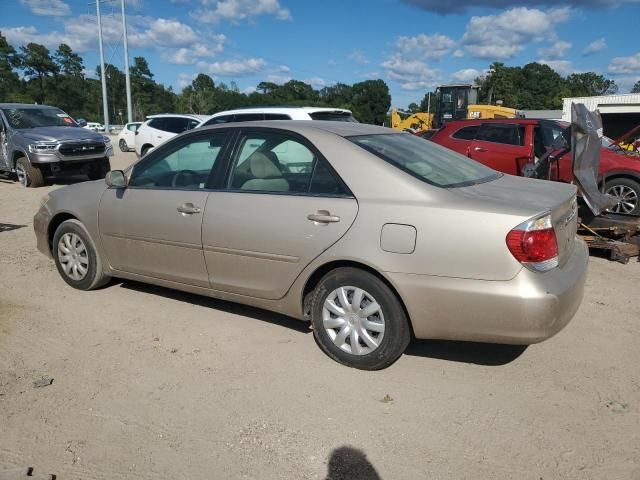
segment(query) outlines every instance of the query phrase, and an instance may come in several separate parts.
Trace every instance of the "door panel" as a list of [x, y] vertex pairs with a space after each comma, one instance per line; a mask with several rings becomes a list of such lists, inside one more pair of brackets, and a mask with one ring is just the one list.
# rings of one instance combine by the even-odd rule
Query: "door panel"
[[522, 167], [527, 163], [533, 163], [532, 131], [522, 126], [507, 124], [483, 124], [475, 140], [471, 142], [469, 149], [469, 157], [489, 167], [501, 172], [514, 175], [521, 175]]
[[[118, 270], [201, 286], [209, 286], [208, 276], [202, 251], [201, 234], [202, 218], [208, 195], [207, 191], [193, 191], [138, 189], [134, 188], [120, 189], [111, 189], [105, 191], [101, 200], [99, 215], [99, 223], [102, 241], [109, 261], [112, 267]], [[181, 213], [177, 209], [188, 204], [201, 209], [200, 213]]]
[[[340, 198], [232, 192], [212, 192], [207, 200], [203, 228], [203, 246], [211, 287], [218, 290], [261, 298], [276, 299], [283, 297], [299, 274], [311, 261], [345, 234], [355, 219], [358, 208], [356, 200], [352, 198]], [[321, 219], [328, 218], [328, 223], [314, 222], [306, 217], [320, 213]]]

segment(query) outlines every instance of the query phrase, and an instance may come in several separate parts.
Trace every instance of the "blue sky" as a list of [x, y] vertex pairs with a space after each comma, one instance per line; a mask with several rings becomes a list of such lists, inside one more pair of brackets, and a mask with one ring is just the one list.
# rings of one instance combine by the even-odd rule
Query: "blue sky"
[[[419, 102], [427, 90], [451, 81], [471, 81], [486, 70], [493, 61], [501, 61], [509, 65], [522, 65], [531, 61], [547, 63], [564, 75], [575, 72], [594, 71], [615, 79], [625, 94], [640, 77], [640, 43], [635, 34], [640, 17], [640, 0], [325, 0], [321, 2], [304, 0], [127, 0], [130, 56], [142, 55], [146, 57], [157, 80], [178, 90], [188, 84], [198, 72], [208, 73], [217, 82], [235, 82], [242, 91], [250, 91], [262, 80], [282, 83], [292, 78], [309, 82], [317, 88], [339, 82], [352, 83], [368, 79], [383, 78], [391, 88], [393, 106], [404, 107], [412, 101]], [[94, 6], [88, 6], [88, 0], [0, 0], [0, 29], [14, 47], [30, 42], [43, 43], [53, 50], [64, 41], [83, 56], [87, 70], [93, 71], [98, 63], [97, 28]], [[102, 4], [106, 60], [122, 68], [120, 0]]]

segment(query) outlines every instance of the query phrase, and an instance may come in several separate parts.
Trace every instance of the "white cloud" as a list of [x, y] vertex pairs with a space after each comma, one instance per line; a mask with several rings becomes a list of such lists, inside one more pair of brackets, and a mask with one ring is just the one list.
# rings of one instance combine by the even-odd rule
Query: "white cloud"
[[629, 76], [619, 77], [615, 79], [616, 83], [619, 88], [619, 93], [629, 93], [634, 86], [635, 86], [636, 82], [640, 81], [640, 72], [634, 76]]
[[424, 61], [408, 59], [399, 54], [395, 54], [380, 65], [385, 69], [389, 79], [399, 82], [402, 89], [409, 90], [416, 90], [431, 87], [438, 83], [439, 71], [429, 68]]
[[510, 9], [498, 15], [474, 16], [469, 20], [461, 42], [473, 57], [489, 60], [498, 60], [511, 58], [521, 52], [527, 44], [536, 41], [540, 41], [555, 35], [554, 29], [556, 25], [568, 21], [573, 11], [569, 8], [551, 9], [545, 12], [540, 10], [522, 7]]
[[370, 60], [361, 52], [357, 50], [354, 50], [348, 57], [348, 59], [354, 61], [354, 62], [362, 65], [369, 64]]
[[436, 33], [432, 35], [419, 34], [413, 37], [402, 36], [397, 39], [396, 46], [403, 54], [418, 57], [432, 59], [438, 59], [444, 56], [455, 46], [455, 42], [448, 36]]
[[262, 15], [273, 15], [279, 20], [287, 21], [292, 19], [291, 14], [289, 10], [280, 6], [279, 0], [202, 0], [203, 8], [197, 10], [193, 17], [202, 22], [213, 23], [223, 20], [234, 22], [238, 22]]
[[361, 79], [362, 78], [369, 79], [376, 79], [380, 78], [380, 72], [378, 71], [373, 71], [369, 72], [365, 72], [360, 74]]
[[582, 55], [584, 56], [588, 56], [596, 54], [606, 49], [607, 47], [607, 43], [605, 38], [599, 38], [591, 43], [583, 50]]
[[328, 85], [328, 83], [325, 79], [318, 77], [313, 77], [308, 79], [306, 79], [302, 81], [306, 83], [317, 89], [318, 88], [322, 88]]
[[256, 86], [250, 86], [243, 89], [242, 92], [243, 93], [248, 95], [257, 91], [257, 90]]
[[197, 63], [197, 66], [207, 72], [215, 75], [236, 77], [252, 75], [263, 70], [266, 64], [264, 60], [260, 58], [248, 58], [250, 59], [224, 61], [220, 62], [209, 63], [201, 61]]
[[169, 63], [183, 65], [192, 64], [196, 63], [199, 59], [214, 57], [225, 50], [223, 46], [226, 39], [225, 35], [216, 35], [210, 37], [209, 43], [195, 43], [188, 47], [183, 47], [176, 49], [161, 49], [163, 59]]
[[608, 72], [616, 74], [636, 74], [640, 73], [640, 51], [634, 55], [623, 57], [619, 57], [613, 58], [608, 68]]
[[283, 73], [290, 73], [291, 69], [288, 66], [284, 65], [280, 65], [277, 70], [278, 72]]
[[573, 66], [572, 62], [567, 60], [556, 60], [548, 59], [550, 60], [542, 59], [538, 59], [537, 63], [548, 65], [550, 67], [561, 75], [563, 76], [567, 76], [573, 73], [579, 73]]
[[557, 59], [564, 57], [567, 51], [572, 47], [571, 43], [565, 41], [559, 40], [550, 46], [546, 48], [540, 48], [537, 53], [542, 57], [552, 60]]
[[461, 58], [465, 56], [464, 50], [460, 49], [456, 49], [453, 53], [453, 57], [456, 58]]
[[475, 79], [487, 73], [487, 70], [482, 71], [470, 68], [466, 68], [468, 69], [463, 69], [455, 72], [451, 75], [452, 79], [464, 83], [471, 83], [475, 81]]
[[71, 14], [71, 9], [69, 5], [62, 0], [20, 0], [20, 4], [30, 8], [32, 13], [39, 16], [67, 16]]
[[274, 83], [280, 85], [281, 85], [288, 82], [288, 81], [292, 80], [291, 76], [287, 75], [282, 75], [271, 73], [266, 76], [265, 81], [267, 82]]
[[190, 85], [191, 85], [192, 81], [197, 77], [197, 74], [185, 73], [179, 73], [178, 78], [176, 85], [179, 90], [181, 90]]

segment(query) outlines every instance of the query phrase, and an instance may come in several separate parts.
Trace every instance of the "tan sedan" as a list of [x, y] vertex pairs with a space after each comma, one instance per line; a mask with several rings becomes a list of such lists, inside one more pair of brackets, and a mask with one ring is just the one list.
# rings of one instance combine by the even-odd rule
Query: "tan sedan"
[[235, 124], [192, 130], [162, 145], [126, 171], [111, 171], [105, 181], [79, 183], [48, 194], [34, 220], [38, 249], [53, 258], [63, 279], [74, 288], [89, 290], [106, 284], [110, 277], [130, 279], [252, 305], [310, 321], [319, 345], [329, 356], [346, 365], [364, 369], [380, 369], [392, 364], [402, 353], [412, 337], [527, 344], [543, 341], [561, 330], [573, 316], [582, 301], [588, 256], [585, 244], [576, 237], [576, 190], [574, 186], [504, 175], [418, 137], [380, 127], [352, 123], [283, 121]]

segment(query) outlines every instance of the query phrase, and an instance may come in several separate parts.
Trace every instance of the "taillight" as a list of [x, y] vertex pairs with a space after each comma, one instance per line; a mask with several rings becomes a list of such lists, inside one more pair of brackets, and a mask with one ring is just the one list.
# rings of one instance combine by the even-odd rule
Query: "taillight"
[[519, 225], [509, 232], [506, 238], [507, 247], [514, 257], [522, 264], [529, 269], [540, 272], [549, 270], [558, 266], [558, 246], [555, 231], [552, 224], [550, 214], [530, 220]]

